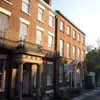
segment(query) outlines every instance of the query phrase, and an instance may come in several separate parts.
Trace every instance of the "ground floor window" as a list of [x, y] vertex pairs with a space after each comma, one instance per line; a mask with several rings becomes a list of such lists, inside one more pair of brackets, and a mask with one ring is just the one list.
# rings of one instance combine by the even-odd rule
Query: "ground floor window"
[[48, 62], [47, 65], [47, 86], [49, 86], [53, 85], [53, 63], [52, 62]]
[[61, 64], [59, 66], [59, 82], [63, 82], [64, 74], [64, 66], [65, 65]]

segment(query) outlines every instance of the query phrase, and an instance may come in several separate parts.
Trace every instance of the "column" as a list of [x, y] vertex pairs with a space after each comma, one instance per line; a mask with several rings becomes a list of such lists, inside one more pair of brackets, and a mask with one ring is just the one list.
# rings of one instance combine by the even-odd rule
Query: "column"
[[11, 79], [11, 97], [12, 99], [15, 95], [15, 88], [16, 76], [17, 72], [16, 68], [14, 68], [13, 67], [12, 72], [11, 76], [12, 74]]
[[36, 100], [40, 100], [41, 92], [40, 90], [41, 86], [41, 80], [40, 82], [41, 78], [41, 65], [37, 65], [37, 71], [36, 84], [37, 82], [36, 87], [36, 91], [37, 89], [36, 96]]
[[33, 64], [31, 66], [31, 86], [30, 84], [31, 91], [30, 89], [31, 94], [35, 96], [35, 92], [33, 92], [34, 90], [33, 89], [37, 88], [35, 86], [35, 82], [36, 80], [35, 79], [37, 71], [37, 65]]
[[3, 66], [3, 70], [2, 83], [2, 88], [4, 92], [5, 90], [5, 83], [6, 73], [5, 69], [6, 65], [6, 60], [3, 60], [3, 64], [2, 68]]
[[18, 100], [22, 100], [22, 88], [23, 76], [23, 64], [19, 64], [18, 69]]
[[42, 79], [42, 88], [43, 86], [42, 91], [42, 99], [45, 98], [46, 92], [47, 79], [47, 61], [44, 61], [43, 65], [42, 68], [43, 66]]
[[77, 88], [77, 74], [75, 69], [74, 74], [74, 88]]

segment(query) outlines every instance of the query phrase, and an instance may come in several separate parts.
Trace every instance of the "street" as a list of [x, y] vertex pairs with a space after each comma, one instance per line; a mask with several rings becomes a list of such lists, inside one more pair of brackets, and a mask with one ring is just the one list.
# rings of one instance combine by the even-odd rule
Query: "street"
[[74, 100], [100, 100], [100, 89], [96, 89], [98, 90], [92, 90], [82, 94], [82, 95], [73, 99]]
[[96, 94], [89, 96], [81, 100], [100, 100], [100, 93], [96, 93]]

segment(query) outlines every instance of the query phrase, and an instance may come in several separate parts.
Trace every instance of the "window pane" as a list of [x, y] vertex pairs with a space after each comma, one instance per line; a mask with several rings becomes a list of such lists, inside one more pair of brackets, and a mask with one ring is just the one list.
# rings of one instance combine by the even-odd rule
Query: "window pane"
[[36, 39], [36, 43], [39, 45], [41, 45], [42, 39], [42, 32], [39, 30], [37, 30]]
[[70, 35], [71, 30], [69, 26], [67, 28], [67, 35]]
[[60, 40], [60, 56], [63, 56], [64, 54], [64, 41], [62, 40]]
[[73, 36], [74, 40], [76, 37], [76, 33], [77, 32], [73, 31]]
[[52, 48], [53, 38], [53, 37], [49, 35], [48, 38], [48, 47], [51, 48]]
[[22, 23], [20, 25], [20, 37], [19, 35], [20, 39], [21, 40], [25, 40], [27, 35], [28, 30], [28, 26], [26, 24]]
[[64, 25], [63, 21], [60, 21], [60, 31], [64, 32], [62, 31], [64, 31]]
[[43, 20], [44, 10], [41, 8], [39, 8], [38, 11], [38, 20], [42, 21]]
[[7, 32], [8, 28], [8, 16], [4, 14], [0, 13], [0, 36], [1, 34], [2, 33]]
[[80, 58], [80, 48], [78, 48], [78, 58]]
[[23, 0], [22, 3], [22, 10], [27, 13], [29, 13], [29, 0]]
[[71, 47], [69, 43], [67, 43], [67, 58], [71, 57], [70, 56], [71, 51]]
[[74, 60], [76, 57], [76, 48], [77, 47], [73, 46], [73, 56]]
[[53, 17], [51, 16], [49, 16], [49, 26], [52, 27], [53, 25]]

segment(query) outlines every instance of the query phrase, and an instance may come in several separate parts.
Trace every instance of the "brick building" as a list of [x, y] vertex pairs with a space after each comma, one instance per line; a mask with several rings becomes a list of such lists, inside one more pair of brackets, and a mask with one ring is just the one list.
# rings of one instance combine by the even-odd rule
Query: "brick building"
[[23, 96], [30, 96], [37, 95], [37, 100], [41, 94], [40, 89], [44, 90], [46, 86], [47, 87], [52, 87], [53, 79], [53, 68], [54, 44], [55, 34], [54, 36], [55, 30], [55, 14], [51, 7], [51, 0], [0, 0], [0, 94], [3, 94], [8, 97], [13, 98], [17, 97], [21, 100]]
[[[55, 39], [56, 41], [55, 50], [57, 54], [58, 59], [57, 60], [59, 64], [57, 67], [58, 67], [57, 69], [59, 70], [57, 71], [58, 77], [58, 83], [59, 83], [63, 84], [65, 80], [64, 69], [64, 64], [72, 64], [73, 61], [76, 61], [78, 64], [78, 62], [82, 64], [83, 60], [84, 62], [85, 54], [85, 33], [84, 33], [76, 26], [69, 20], [59, 11], [56, 11], [56, 23], [55, 21], [56, 25]], [[81, 68], [79, 68], [78, 71], [82, 71], [81, 70]], [[83, 67], [82, 69], [84, 69]], [[82, 72], [78, 72], [80, 73]], [[72, 75], [74, 76], [76, 75], [74, 75]], [[79, 74], [78, 76], [80, 76]], [[83, 72], [84, 74], [84, 71]], [[76, 72], [75, 73], [73, 72], [75, 74]], [[82, 76], [83, 78], [83, 75]]]
[[58, 84], [62, 86], [64, 82], [64, 64], [69, 63], [73, 61], [73, 58], [84, 60], [85, 50], [85, 34], [66, 18], [58, 11], [55, 13], [52, 9], [52, 0], [0, 0], [0, 93], [8, 98], [17, 98], [20, 100], [25, 97], [37, 97], [37, 99], [45, 94], [49, 94], [55, 92], [56, 92], [56, 84]]

